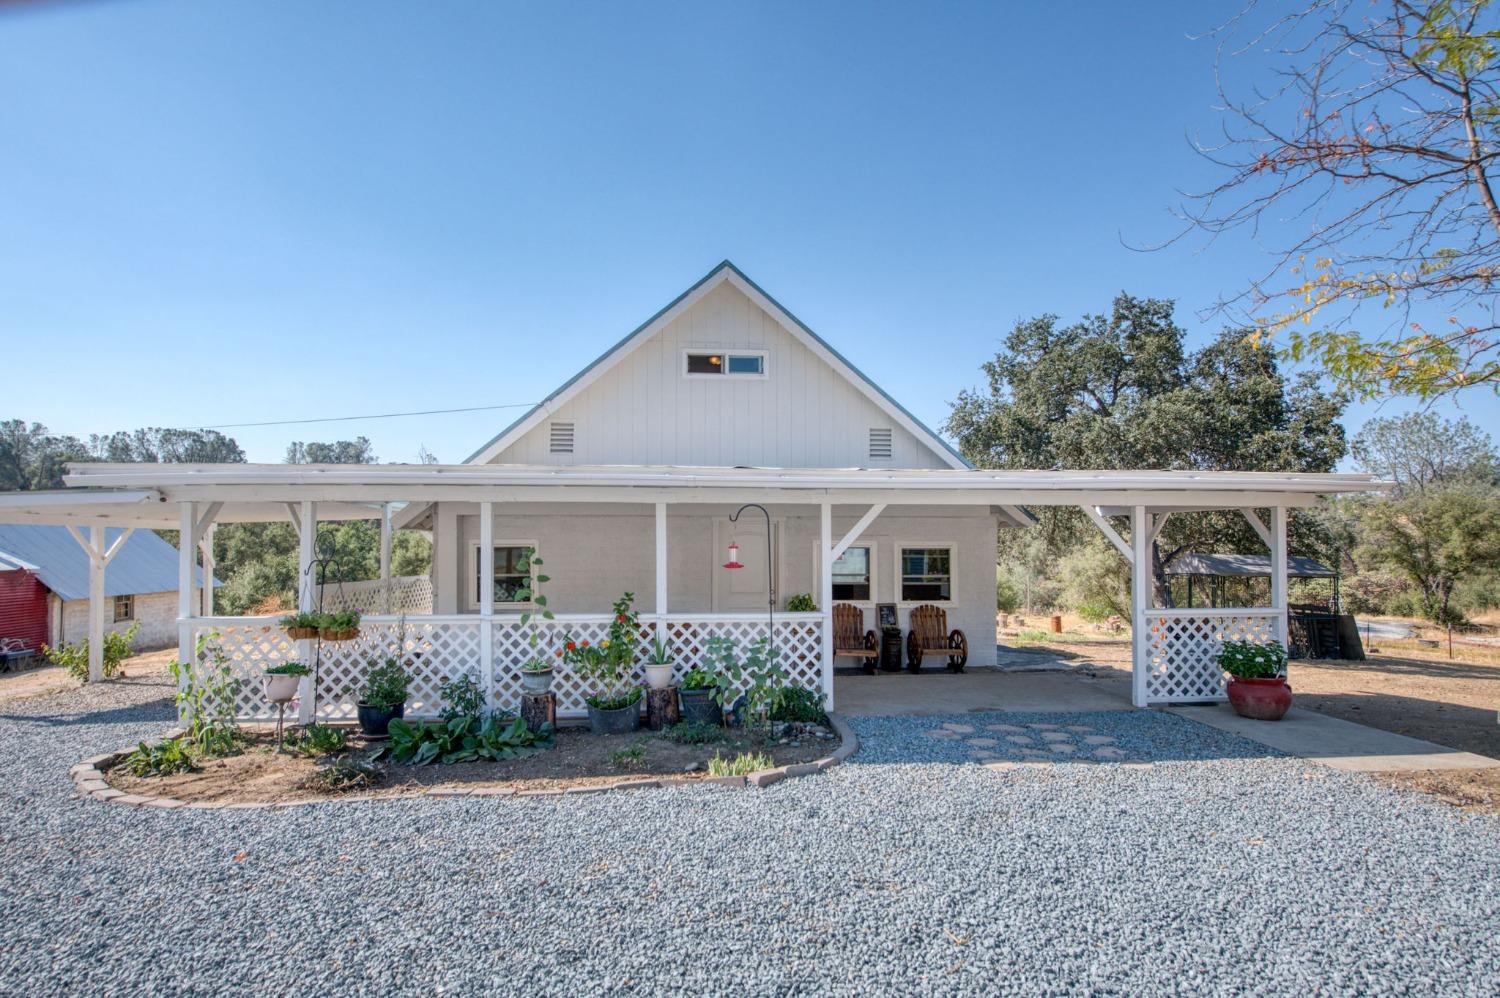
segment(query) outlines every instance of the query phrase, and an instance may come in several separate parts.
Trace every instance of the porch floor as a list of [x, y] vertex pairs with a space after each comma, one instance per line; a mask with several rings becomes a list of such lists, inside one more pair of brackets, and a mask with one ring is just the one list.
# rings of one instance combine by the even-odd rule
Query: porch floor
[[1050, 713], [1132, 710], [1129, 679], [1122, 673], [1106, 669], [1094, 674], [1076, 669], [1042, 672], [1018, 672], [985, 668], [954, 675], [940, 668], [915, 675], [907, 672], [835, 676], [835, 702], [838, 713], [849, 715], [920, 715], [1002, 711]]

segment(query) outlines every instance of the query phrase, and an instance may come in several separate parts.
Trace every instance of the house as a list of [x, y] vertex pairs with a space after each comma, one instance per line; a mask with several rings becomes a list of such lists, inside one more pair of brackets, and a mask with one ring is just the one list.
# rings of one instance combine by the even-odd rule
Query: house
[[[89, 620], [90, 552], [70, 534], [68, 526], [0, 524], [0, 637], [36, 650], [42, 644], [55, 646], [87, 640]], [[139, 623], [133, 644], [139, 651], [169, 647], [177, 641], [177, 549], [151, 531], [134, 531], [115, 551], [104, 574], [105, 630], [122, 632]], [[104, 542], [109, 548], [125, 533], [118, 528], [105, 531]]]
[[[105, 556], [101, 527], [172, 528], [187, 540], [178, 557], [178, 646], [182, 660], [193, 660], [196, 638], [207, 634], [239, 679], [236, 712], [243, 717], [271, 716], [256, 681], [264, 667], [294, 657], [317, 662], [299, 697], [302, 719], [350, 716], [344, 691], [358, 685], [370, 659], [401, 646], [415, 670], [408, 715], [438, 712], [443, 682], [468, 673], [496, 708], [519, 702], [519, 665], [569, 638], [597, 640], [609, 629], [611, 599], [631, 591], [645, 628], [670, 640], [678, 673], [702, 663], [711, 637], [747, 643], [770, 636], [790, 680], [835, 698], [833, 606], [851, 602], [874, 627], [874, 607], [893, 604], [905, 629], [916, 606], [937, 606], [968, 638], [970, 666], [994, 663], [994, 559], [997, 531], [1029, 526], [1027, 507], [1051, 505], [1080, 508], [1132, 567], [1133, 700], [1138, 706], [1223, 699], [1223, 680], [1213, 658], [1225, 639], [1282, 640], [1287, 633], [1287, 516], [1330, 493], [1377, 491], [1382, 485], [1365, 475], [1139, 470], [978, 470], [731, 263], [721, 263], [459, 465], [70, 465], [64, 491], [0, 496], [0, 521], [90, 527], [96, 585]], [[384, 594], [366, 604], [358, 640], [324, 645], [291, 641], [271, 617], [216, 617], [200, 608], [194, 554], [217, 522], [289, 521], [299, 531], [300, 609], [317, 608], [318, 523], [364, 518], [381, 522], [383, 586], [394, 528], [429, 529], [434, 546], [431, 613]], [[1263, 539], [1270, 557], [1270, 603], [1258, 607], [1160, 608], [1152, 605], [1150, 542], [1173, 514], [1200, 510], [1238, 510]], [[527, 548], [543, 558], [554, 621], [523, 617]], [[586, 680], [563, 666], [553, 685], [560, 718], [581, 715]], [[789, 599], [807, 593], [816, 609], [790, 611]]]

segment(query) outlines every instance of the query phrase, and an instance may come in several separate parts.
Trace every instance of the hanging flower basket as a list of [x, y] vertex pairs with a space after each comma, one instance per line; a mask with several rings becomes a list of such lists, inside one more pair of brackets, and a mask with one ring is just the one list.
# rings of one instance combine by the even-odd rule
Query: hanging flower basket
[[318, 627], [292, 627], [287, 629], [287, 635], [293, 640], [310, 640], [318, 638], [320, 631]]
[[318, 638], [323, 619], [320, 615], [313, 613], [298, 613], [281, 618], [279, 623], [286, 631], [291, 640], [309, 640]]
[[325, 614], [320, 621], [320, 636], [323, 641], [336, 642], [353, 640], [359, 633], [360, 615], [352, 610], [338, 613]]
[[358, 627], [350, 627], [336, 629], [324, 628], [318, 633], [323, 641], [332, 642], [340, 642], [353, 640], [359, 635], [360, 631]]

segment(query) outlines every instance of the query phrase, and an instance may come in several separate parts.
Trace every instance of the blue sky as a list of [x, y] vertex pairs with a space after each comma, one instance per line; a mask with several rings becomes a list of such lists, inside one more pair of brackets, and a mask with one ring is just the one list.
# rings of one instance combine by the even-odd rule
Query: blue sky
[[[1189, 147], [1188, 135], [1215, 127], [1211, 42], [1191, 39], [1240, 5], [1197, 3], [1051, 5], [322, 3], [95, 0], [0, 12], [0, 318], [5, 400], [0, 412], [77, 435], [151, 425], [184, 426], [536, 401], [726, 256], [933, 426], [1019, 317], [1104, 311], [1117, 291], [1174, 298], [1197, 343], [1223, 324], [1197, 315], [1267, 263], [1249, 239], [1196, 240], [1153, 254], [1128, 249], [1172, 234], [1176, 190], [1204, 188], [1217, 176]], [[462, 460], [517, 414], [502, 412], [230, 431], [254, 460], [280, 460], [287, 441], [369, 435], [381, 460], [413, 460], [422, 445], [447, 462]], [[1496, 397], [1470, 395], [1462, 410], [1484, 427], [1500, 423]], [[1351, 409], [1351, 430], [1377, 410]]]

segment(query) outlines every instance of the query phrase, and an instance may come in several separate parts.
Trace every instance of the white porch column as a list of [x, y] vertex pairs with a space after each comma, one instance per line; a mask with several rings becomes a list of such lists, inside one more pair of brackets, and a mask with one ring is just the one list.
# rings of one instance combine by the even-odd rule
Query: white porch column
[[1288, 597], [1287, 509], [1279, 506], [1271, 509], [1272, 518], [1270, 527], [1271, 541], [1271, 606], [1277, 613], [1277, 639], [1285, 646], [1289, 646]]
[[480, 627], [481, 671], [485, 700], [491, 710], [494, 706], [494, 670], [493, 649], [494, 627], [494, 585], [493, 502], [483, 500], [479, 505], [479, 539], [480, 609]]
[[215, 565], [213, 548], [216, 525], [210, 522], [204, 530], [199, 546], [201, 551], [202, 574], [201, 595], [202, 615], [209, 617], [214, 616], [214, 592], [213, 580]]
[[195, 512], [193, 502], [180, 503], [178, 625], [179, 629], [178, 658], [181, 668], [179, 685], [181, 689], [185, 687], [189, 669], [196, 669], [192, 621], [194, 615], [194, 537], [196, 526]]
[[105, 590], [105, 527], [98, 525], [90, 526], [89, 563], [88, 666], [90, 682], [100, 682], [103, 678], [104, 610]]
[[[299, 575], [298, 608], [300, 612], [314, 612], [317, 601], [316, 582], [311, 567], [315, 557], [316, 543], [316, 502], [302, 501], [295, 520], [299, 533], [298, 571]], [[303, 677], [299, 684], [299, 723], [306, 724], [314, 720], [314, 676], [308, 675]], [[310, 667], [313, 656], [313, 641], [303, 639], [297, 643], [297, 658]]]
[[1148, 656], [1149, 642], [1147, 611], [1152, 605], [1152, 589], [1149, 522], [1146, 506], [1137, 505], [1131, 508], [1132, 584], [1132, 701], [1136, 707], [1145, 707], [1147, 703], [1146, 683], [1149, 666]]
[[391, 612], [392, 599], [391, 594], [392, 517], [391, 503], [383, 503], [381, 515], [380, 558], [380, 574], [382, 597], [382, 612], [387, 614]]
[[658, 501], [655, 505], [655, 600], [654, 607], [656, 615], [663, 618], [668, 612], [668, 571], [667, 548], [667, 503]]
[[832, 537], [831, 504], [824, 501], [820, 507], [820, 552], [819, 565], [820, 571], [818, 604], [822, 612], [822, 687], [827, 709], [832, 710], [834, 706], [834, 654], [833, 650], [832, 593], [833, 563], [835, 559]]

